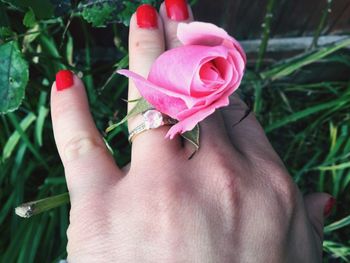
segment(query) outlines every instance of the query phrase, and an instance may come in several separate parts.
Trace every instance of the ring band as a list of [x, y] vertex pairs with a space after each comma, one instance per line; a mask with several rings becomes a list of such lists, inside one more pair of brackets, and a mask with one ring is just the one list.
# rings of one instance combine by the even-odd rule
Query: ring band
[[143, 132], [151, 129], [155, 129], [165, 125], [172, 125], [176, 123], [176, 120], [173, 119], [169, 117], [154, 109], [150, 109], [142, 113], [143, 120], [142, 123], [135, 127], [129, 134], [129, 135], [128, 139], [131, 144], [135, 136]]

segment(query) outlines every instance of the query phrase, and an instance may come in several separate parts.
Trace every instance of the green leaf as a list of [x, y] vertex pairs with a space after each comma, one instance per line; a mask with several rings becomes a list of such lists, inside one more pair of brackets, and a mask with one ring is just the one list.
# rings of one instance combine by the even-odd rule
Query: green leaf
[[18, 42], [12, 41], [7, 43], [0, 46], [0, 113], [7, 113], [16, 110], [20, 105], [24, 97], [25, 93], [25, 88], [27, 84], [29, 76], [28, 63], [23, 59], [17, 43]]
[[45, 120], [47, 115], [49, 111], [45, 106], [47, 96], [47, 92], [43, 91], [42, 91], [40, 95], [38, 106], [38, 116], [35, 127], [35, 137], [36, 143], [40, 146], [42, 146], [42, 141], [44, 125]]
[[38, 23], [37, 22], [34, 26], [27, 31], [23, 39], [23, 41], [22, 43], [24, 48], [29, 48], [30, 44], [35, 40], [37, 39], [37, 38], [40, 34], [40, 28]]
[[38, 143], [39, 146], [42, 146], [42, 141], [43, 133], [44, 123], [49, 111], [46, 107], [42, 106], [39, 107], [38, 118], [36, 124], [35, 131], [36, 139]]
[[106, 26], [107, 22], [112, 20], [113, 16], [114, 13], [120, 11], [121, 5], [121, 1], [116, 1], [100, 0], [96, 1], [86, 0], [81, 2], [80, 1], [78, 8], [82, 10], [82, 15], [85, 20], [90, 23], [94, 26], [97, 27], [101, 27]]
[[26, 27], [31, 28], [35, 26], [36, 22], [36, 20], [35, 15], [32, 9], [30, 8], [26, 13], [23, 20], [23, 23]]
[[[11, 136], [8, 140], [4, 147], [3, 151], [3, 155], [2, 158], [4, 161], [11, 156], [12, 153], [18, 143], [20, 139], [20, 135], [18, 131], [16, 130]], [[21, 127], [23, 131], [27, 130], [30, 125], [35, 121], [36, 117], [33, 113], [30, 113], [21, 121], [20, 126]]]
[[15, 211], [18, 216], [26, 218], [33, 216], [60, 206], [69, 203], [69, 196], [68, 192], [63, 194], [46, 198], [31, 202], [25, 203], [17, 207], [16, 207]]
[[194, 146], [195, 150], [191, 157], [193, 157], [193, 154], [197, 152], [199, 149], [199, 144], [200, 128], [198, 124], [197, 124], [193, 130], [183, 133], [185, 134], [180, 135]]
[[50, 1], [51, 0], [29, 0], [31, 1], [25, 0], [0, 0], [2, 1], [17, 9], [22, 11], [26, 10], [30, 7], [32, 9], [35, 15], [35, 16], [38, 20], [51, 18], [53, 14], [54, 8]]
[[13, 30], [12, 32], [11, 28], [7, 27], [0, 27], [0, 44], [2, 40], [4, 41], [5, 39], [14, 35]]
[[278, 120], [269, 125], [265, 128], [265, 132], [270, 132], [276, 129], [286, 125], [290, 123], [295, 122], [299, 120], [320, 112], [321, 111], [332, 108], [341, 106], [347, 103], [347, 101], [342, 98], [340, 99], [331, 101], [323, 103], [324, 104], [318, 104], [301, 111], [297, 112], [294, 113], [280, 120]]
[[349, 226], [350, 224], [350, 215], [338, 221], [331, 223], [333, 224], [328, 225], [324, 228], [324, 232], [327, 233], [331, 232], [338, 229]]
[[111, 0], [83, 0], [78, 4], [78, 9], [82, 14], [83, 18], [94, 26], [98, 27], [102, 27], [108, 24], [113, 23], [122, 23], [127, 26], [129, 25], [130, 18], [140, 4], [150, 4], [155, 6], [161, 1], [153, 0], [135, 0], [131, 1]]
[[[349, 262], [350, 251], [350, 247], [340, 243], [328, 240], [324, 240], [323, 243], [323, 250], [332, 255], [333, 258], [338, 258], [338, 261], [339, 262]], [[339, 258], [340, 258], [344, 261], [341, 261]]]
[[130, 111], [121, 121], [108, 127], [106, 130], [107, 133], [111, 132], [113, 130], [124, 123], [129, 119], [132, 117], [137, 115], [145, 111], [153, 108], [153, 106], [148, 103], [144, 98], [141, 98], [139, 99], [128, 103], [137, 102], [135, 106]]
[[119, 21], [125, 25], [125, 26], [129, 26], [130, 22], [130, 18], [131, 16], [136, 10], [139, 4], [130, 2], [124, 2], [124, 8], [118, 15]]

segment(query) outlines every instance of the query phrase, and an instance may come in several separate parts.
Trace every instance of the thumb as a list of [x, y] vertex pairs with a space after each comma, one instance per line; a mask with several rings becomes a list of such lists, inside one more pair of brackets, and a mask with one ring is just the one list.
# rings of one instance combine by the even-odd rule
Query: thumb
[[306, 196], [304, 198], [305, 207], [310, 221], [320, 238], [320, 239], [322, 243], [323, 237], [324, 219], [330, 215], [333, 207], [335, 204], [336, 200], [330, 195], [326, 193], [314, 193]]

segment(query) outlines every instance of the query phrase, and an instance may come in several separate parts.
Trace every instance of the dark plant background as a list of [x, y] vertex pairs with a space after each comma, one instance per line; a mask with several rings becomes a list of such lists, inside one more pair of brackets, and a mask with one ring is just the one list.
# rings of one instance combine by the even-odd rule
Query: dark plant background
[[[109, 145], [118, 164], [123, 165], [130, 160], [130, 147], [127, 140], [127, 127], [123, 125], [107, 134], [106, 128], [122, 119], [126, 109], [127, 79], [114, 74], [116, 69], [128, 67], [127, 40], [129, 17], [141, 2], [159, 6], [162, 1], [90, 0], [75, 1], [65, 0], [0, 0], [0, 113], [0, 258], [0, 262], [54, 262], [66, 257], [66, 231], [68, 224], [69, 205], [63, 205], [27, 219], [19, 218], [14, 212], [15, 207], [25, 202], [57, 195], [67, 191], [63, 171], [53, 138], [49, 102], [50, 87], [58, 70], [66, 68], [78, 73], [85, 82], [93, 115], [97, 125]], [[327, 191], [337, 198], [337, 206], [326, 222], [324, 249], [324, 262], [350, 262], [349, 226], [350, 222], [349, 202], [350, 164], [350, 37], [350, 0], [331, 1], [275, 0], [249, 1], [199, 0], [191, 2], [197, 20], [212, 22], [223, 27], [242, 42], [248, 53], [248, 68], [241, 90], [243, 96], [264, 126], [268, 136], [303, 193]], [[300, 46], [293, 44], [296, 38]], [[329, 45], [323, 45], [328, 39]]]

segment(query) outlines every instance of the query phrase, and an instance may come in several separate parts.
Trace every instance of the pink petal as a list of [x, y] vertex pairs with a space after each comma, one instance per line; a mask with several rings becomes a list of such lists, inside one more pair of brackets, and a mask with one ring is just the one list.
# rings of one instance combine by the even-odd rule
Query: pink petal
[[231, 49], [229, 52], [230, 54], [229, 56], [231, 60], [232, 58], [233, 64], [234, 64], [236, 69], [239, 74], [243, 74], [245, 69], [245, 63], [246, 63], [240, 55], [239, 57], [239, 52], [236, 50]]
[[[222, 94], [227, 92], [225, 91], [230, 89], [231, 93], [238, 88], [239, 83], [237, 82], [241, 80], [240, 76], [242, 73], [237, 72], [234, 65], [232, 59], [228, 56], [228, 60], [219, 58], [215, 59], [215, 63], [217, 68], [220, 72], [223, 78], [222, 83], [218, 83], [217, 85], [210, 87], [212, 88], [211, 92], [206, 93], [203, 97], [201, 101], [192, 107], [196, 111], [197, 111], [213, 103], [224, 95]], [[179, 114], [178, 119], [180, 120], [186, 118], [186, 116], [191, 115], [191, 109], [183, 111]], [[192, 91], [198, 93], [198, 86], [192, 85]], [[232, 86], [234, 85], [236, 86], [233, 89]]]
[[128, 70], [118, 70], [117, 72], [122, 75], [126, 76], [132, 79], [140, 93], [146, 100], [158, 110], [163, 113], [177, 120], [178, 113], [183, 111], [187, 109], [186, 105], [184, 101], [179, 94], [174, 93], [156, 85], [147, 80], [141, 76], [135, 73]]
[[195, 74], [199, 74], [197, 71], [201, 66], [204, 63], [218, 57], [222, 57], [226, 59], [228, 56], [228, 52], [227, 48], [220, 46], [213, 47], [199, 46], [183, 46], [168, 51], [162, 54], [154, 63], [149, 74], [148, 79], [149, 81], [174, 93], [184, 95], [182, 98], [185, 102], [188, 108], [190, 108], [198, 102], [197, 98], [193, 97], [191, 93], [192, 82], [195, 77]]
[[232, 37], [228, 35], [225, 30], [215, 25], [210, 23], [200, 22], [194, 22], [190, 23], [179, 23], [178, 28], [177, 34], [178, 38], [182, 44], [187, 45], [199, 45], [212, 46], [223, 45], [229, 48], [233, 48], [238, 50], [244, 61], [246, 61], [246, 56], [244, 51], [239, 42]]
[[216, 109], [220, 107], [226, 106], [230, 103], [228, 97], [222, 97], [222, 98], [214, 103], [208, 107], [204, 108], [200, 111], [197, 112], [185, 119], [179, 122], [171, 127], [166, 135], [166, 139], [167, 138], [173, 139], [177, 134], [181, 134], [187, 131], [191, 131], [199, 122], [203, 120], [210, 115], [215, 112]]
[[200, 77], [202, 81], [207, 82], [215, 82], [221, 79], [220, 73], [213, 63], [212, 61], [205, 63], [201, 68], [199, 72]]

